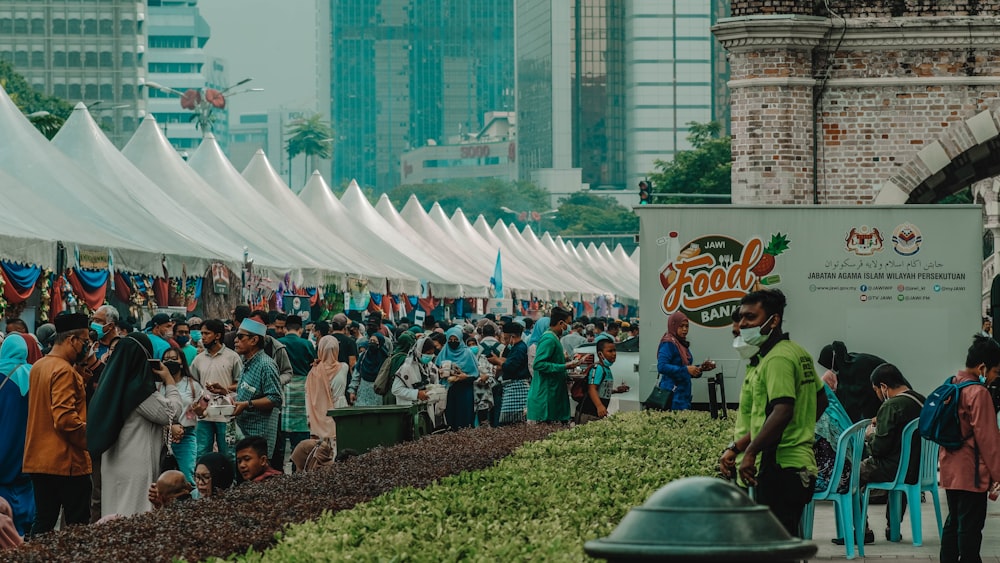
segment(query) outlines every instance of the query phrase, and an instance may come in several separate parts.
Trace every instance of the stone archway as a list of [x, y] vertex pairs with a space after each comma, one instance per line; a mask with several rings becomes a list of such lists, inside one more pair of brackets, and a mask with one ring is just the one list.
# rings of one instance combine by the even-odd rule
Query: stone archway
[[[1000, 116], [994, 110], [984, 110], [969, 118], [952, 124], [946, 129], [942, 137], [924, 146], [888, 180], [882, 183], [874, 202], [876, 204], [934, 203], [962, 188], [1000, 174]], [[979, 194], [976, 199], [985, 203], [989, 200]], [[996, 201], [995, 193], [992, 201]]]

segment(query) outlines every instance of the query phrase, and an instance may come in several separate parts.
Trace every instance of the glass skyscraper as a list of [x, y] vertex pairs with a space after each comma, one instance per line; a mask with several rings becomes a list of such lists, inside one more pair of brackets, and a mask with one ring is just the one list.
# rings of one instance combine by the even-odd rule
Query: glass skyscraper
[[671, 160], [676, 151], [687, 148], [688, 123], [716, 120], [728, 124], [727, 72], [724, 53], [709, 32], [710, 25], [729, 8], [724, 0], [552, 0], [548, 2], [516, 0], [518, 154], [521, 179], [528, 179], [531, 171], [541, 169], [579, 169], [583, 182], [593, 187], [633, 188], [654, 169], [654, 160]]
[[332, 181], [336, 186], [355, 178], [362, 184], [382, 191], [398, 184], [400, 155], [405, 151], [422, 146], [442, 143], [449, 137], [477, 132], [483, 126], [485, 112], [513, 110], [513, 6], [509, 0], [331, 0], [331, 119], [335, 134]]

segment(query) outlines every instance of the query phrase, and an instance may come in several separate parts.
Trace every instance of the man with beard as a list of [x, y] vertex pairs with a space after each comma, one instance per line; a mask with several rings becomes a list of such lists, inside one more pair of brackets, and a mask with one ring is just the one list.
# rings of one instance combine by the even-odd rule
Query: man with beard
[[[209, 319], [203, 323], [201, 333], [204, 350], [196, 356], [190, 367], [192, 375], [203, 387], [223, 397], [236, 390], [238, 381], [243, 369], [242, 361], [237, 353], [224, 345], [225, 326], [221, 320]], [[225, 416], [207, 415], [198, 420], [196, 427], [197, 458], [211, 452], [214, 442], [220, 454], [229, 455], [228, 447], [225, 438], [227, 420]]]

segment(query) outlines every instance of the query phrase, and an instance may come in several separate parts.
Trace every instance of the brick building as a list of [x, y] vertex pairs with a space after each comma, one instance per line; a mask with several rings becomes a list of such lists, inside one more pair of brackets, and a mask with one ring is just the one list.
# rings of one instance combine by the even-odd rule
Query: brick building
[[[1000, 0], [732, 0], [730, 18], [720, 21], [712, 30], [730, 56], [733, 203], [823, 204], [930, 203], [972, 184], [976, 201], [983, 204], [987, 230], [983, 245], [989, 250], [1000, 247], [996, 182], [991, 178], [1000, 173], [1000, 17]], [[1000, 270], [996, 252], [984, 259], [984, 288]]]

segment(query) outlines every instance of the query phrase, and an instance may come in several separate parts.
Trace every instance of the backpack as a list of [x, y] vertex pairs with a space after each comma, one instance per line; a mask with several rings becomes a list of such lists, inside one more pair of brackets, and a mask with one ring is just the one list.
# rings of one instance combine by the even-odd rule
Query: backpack
[[579, 403], [588, 397], [589, 383], [589, 374], [595, 369], [596, 365], [591, 365], [583, 377], [574, 380], [570, 388], [570, 393], [571, 397], [575, 402]]
[[961, 447], [968, 437], [962, 435], [958, 412], [960, 394], [962, 389], [971, 385], [981, 385], [980, 381], [968, 381], [954, 384], [954, 377], [949, 377], [944, 383], [933, 391], [927, 398], [920, 414], [918, 426], [919, 433], [922, 437], [938, 444], [948, 450], [955, 450]]
[[381, 396], [387, 395], [391, 388], [393, 381], [393, 374], [390, 373], [392, 361], [392, 356], [390, 355], [382, 364], [373, 384], [375, 393]]

